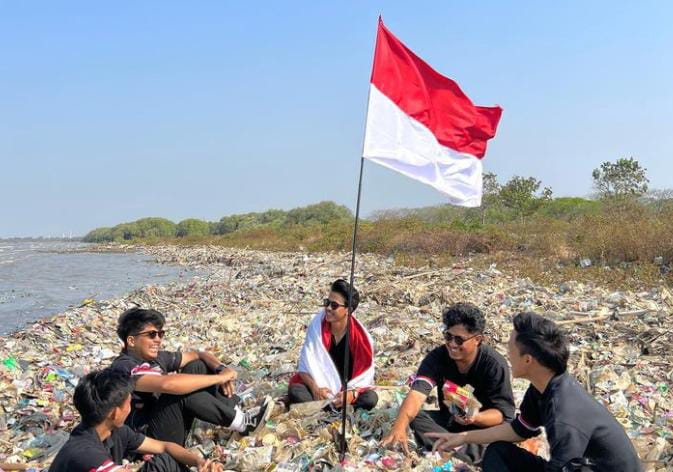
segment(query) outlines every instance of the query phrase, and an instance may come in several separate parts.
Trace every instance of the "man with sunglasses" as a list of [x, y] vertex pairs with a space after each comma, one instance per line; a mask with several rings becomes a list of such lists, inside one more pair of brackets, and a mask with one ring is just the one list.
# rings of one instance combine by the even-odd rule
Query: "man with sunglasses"
[[[505, 358], [483, 342], [485, 320], [481, 311], [474, 305], [467, 303], [457, 303], [445, 310], [443, 316], [445, 344], [434, 349], [424, 358], [411, 384], [411, 389], [400, 408], [398, 416], [390, 432], [382, 441], [382, 445], [400, 445], [408, 454], [408, 426], [414, 431], [417, 445], [430, 450], [435, 440], [424, 435], [430, 432], [457, 432], [494, 426], [514, 418], [514, 404], [508, 367]], [[482, 406], [479, 412], [470, 417], [453, 414], [445, 404], [442, 388], [447, 380], [462, 387], [469, 384], [474, 388], [473, 394]], [[483, 454], [483, 446], [469, 444], [458, 451], [458, 456], [467, 462], [479, 463]], [[437, 386], [440, 410], [424, 411], [422, 407], [430, 393]]]
[[[373, 340], [360, 321], [351, 314], [350, 321], [348, 376], [347, 381], [343, 383], [343, 375], [345, 359], [345, 336], [348, 319], [348, 300], [350, 284], [342, 278], [332, 283], [328, 297], [323, 302], [324, 309], [315, 316], [309, 325], [300, 356], [298, 373], [290, 379], [288, 395], [290, 404], [319, 400], [332, 399], [335, 407], [340, 408], [342, 404], [343, 384], [347, 384], [347, 401], [356, 408], [371, 409], [375, 407], [378, 397], [372, 388], [374, 383], [374, 355]], [[359, 303], [359, 293], [353, 286], [351, 307], [354, 313]]]
[[111, 368], [124, 372], [135, 380], [135, 387], [132, 398], [132, 409], [126, 421], [130, 427], [153, 438], [184, 445], [195, 418], [245, 434], [256, 432], [266, 421], [272, 409], [271, 398], [267, 397], [261, 407], [245, 412], [238, 405], [240, 400], [234, 393], [234, 382], [237, 377], [236, 371], [223, 365], [212, 353], [191, 351], [181, 352], [171, 352], [161, 350], [165, 321], [163, 314], [153, 309], [132, 308], [124, 312], [118, 320], [117, 333], [124, 345], [121, 355], [113, 361]]

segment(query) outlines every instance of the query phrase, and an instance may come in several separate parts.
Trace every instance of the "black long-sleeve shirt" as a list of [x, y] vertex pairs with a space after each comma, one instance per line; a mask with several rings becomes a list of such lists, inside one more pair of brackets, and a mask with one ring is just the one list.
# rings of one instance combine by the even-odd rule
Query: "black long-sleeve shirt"
[[598, 471], [621, 472], [640, 472], [642, 468], [635, 449], [622, 427], [608, 411], [600, 404], [573, 378], [569, 374], [565, 373], [551, 379], [544, 392], [541, 393], [531, 385], [527, 391], [520, 407], [520, 414], [511, 424], [516, 434], [524, 438], [532, 437], [540, 433], [540, 427], [544, 425], [550, 446], [551, 458], [545, 469], [551, 471], [559, 471], [569, 461], [576, 458], [587, 458], [594, 462]]

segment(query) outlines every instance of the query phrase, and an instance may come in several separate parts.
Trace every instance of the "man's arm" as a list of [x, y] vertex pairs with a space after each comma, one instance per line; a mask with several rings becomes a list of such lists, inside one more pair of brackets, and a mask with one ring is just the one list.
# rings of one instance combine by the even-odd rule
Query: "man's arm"
[[199, 360], [203, 361], [206, 365], [211, 371], [215, 371], [216, 368], [222, 364], [220, 360], [211, 353], [206, 351], [188, 351], [182, 353], [182, 359], [180, 364], [180, 368], [182, 368], [187, 364], [192, 361]]
[[454, 416], [454, 419], [459, 423], [465, 425], [473, 425], [484, 428], [495, 426], [501, 424], [504, 420], [503, 414], [500, 410], [493, 408], [487, 409], [477, 413], [471, 417], [464, 417]]
[[441, 451], [448, 450], [467, 444], [489, 444], [497, 441], [516, 442], [522, 441], [524, 439], [516, 434], [510, 423], [504, 423], [485, 429], [480, 429], [457, 433], [426, 433], [427, 437], [438, 439], [434, 444], [433, 449]]
[[163, 375], [147, 375], [136, 376], [135, 391], [144, 392], [165, 393], [170, 394], [181, 395], [205, 388], [215, 385], [222, 385], [236, 379], [237, 375], [236, 372], [230, 369], [226, 369], [219, 374], [213, 375], [183, 374]]
[[548, 433], [548, 438], [554, 438], [550, 443], [550, 466], [553, 470], [560, 469], [568, 462], [573, 459], [584, 457], [590, 439], [586, 434], [573, 425], [561, 422], [556, 420], [549, 428]]
[[418, 414], [427, 397], [428, 396], [416, 390], [410, 390], [401, 406], [397, 417], [390, 432], [383, 438], [381, 446], [400, 444], [407, 455], [409, 452], [407, 443], [408, 439], [407, 429], [409, 425]]
[[200, 467], [205, 464], [205, 460], [202, 458], [192, 453], [176, 443], [160, 441], [146, 437], [145, 439], [137, 450], [142, 454], [158, 454], [167, 453], [180, 463], [191, 467], [192, 466]]
[[325, 387], [318, 386], [314, 379], [309, 373], [305, 372], [299, 372], [299, 376], [301, 377], [302, 381], [308, 388], [312, 394], [315, 399], [322, 400], [328, 399], [331, 393], [329, 389]]

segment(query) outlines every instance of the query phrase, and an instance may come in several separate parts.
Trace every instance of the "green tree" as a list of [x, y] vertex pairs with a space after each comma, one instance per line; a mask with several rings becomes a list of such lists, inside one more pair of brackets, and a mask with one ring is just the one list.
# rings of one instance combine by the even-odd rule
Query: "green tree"
[[592, 174], [594, 185], [599, 197], [603, 199], [636, 197], [641, 196], [647, 193], [649, 180], [646, 176], [646, 169], [642, 167], [638, 161], [631, 157], [627, 159], [623, 158], [619, 159], [615, 162], [603, 162], [600, 167], [593, 170]]
[[127, 241], [136, 238], [140, 237], [140, 231], [138, 227], [135, 223], [122, 223], [112, 228], [112, 236], [115, 241]]
[[330, 201], [324, 201], [319, 203], [293, 209], [287, 213], [287, 224], [325, 224], [340, 220], [349, 219], [353, 218], [351, 211], [346, 207]]
[[177, 225], [168, 219], [157, 217], [149, 217], [140, 219], [134, 222], [138, 231], [138, 235], [133, 237], [146, 238], [155, 237], [159, 238], [168, 237], [174, 237], [176, 234], [176, 229]]
[[93, 230], [86, 234], [83, 239], [84, 242], [98, 243], [105, 242], [110, 242], [114, 240], [112, 228], [106, 227], [101, 227]]
[[499, 195], [501, 190], [501, 187], [497, 180], [497, 175], [491, 172], [483, 173], [482, 196], [482, 201], [480, 210], [481, 216], [481, 223], [486, 224], [486, 215], [488, 209], [496, 206], [500, 203], [500, 199]]
[[525, 178], [516, 175], [500, 188], [499, 197], [503, 205], [512, 210], [523, 222], [527, 216], [535, 212], [544, 202], [549, 201], [552, 197], [552, 189], [545, 187], [540, 196], [535, 196], [542, 182], [532, 177]]
[[210, 227], [208, 222], [199, 219], [189, 218], [191, 219], [186, 219], [178, 223], [176, 230], [176, 236], [180, 237], [191, 236], [206, 236], [210, 234]]

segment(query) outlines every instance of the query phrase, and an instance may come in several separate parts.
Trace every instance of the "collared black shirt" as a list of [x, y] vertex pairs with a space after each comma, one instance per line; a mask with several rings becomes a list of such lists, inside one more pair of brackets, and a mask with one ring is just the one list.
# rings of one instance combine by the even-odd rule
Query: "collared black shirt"
[[532, 384], [528, 387], [520, 408], [520, 414], [512, 423], [512, 427], [518, 436], [525, 438], [534, 436], [540, 433], [540, 427], [544, 425], [550, 446], [551, 459], [545, 470], [558, 471], [569, 461], [575, 458], [587, 458], [595, 462], [597, 471], [622, 472], [640, 472], [642, 468], [635, 449], [622, 427], [603, 405], [599, 404], [570, 374], [564, 373], [551, 379], [544, 392], [540, 393]]
[[[156, 360], [148, 361], [139, 358], [125, 351], [113, 361], [110, 367], [123, 372], [133, 378], [137, 378], [144, 375], [165, 375], [171, 372], [178, 372], [182, 359], [182, 352], [159, 351]], [[147, 424], [148, 417], [156, 401], [160, 394], [156, 393], [134, 391], [132, 395], [132, 409], [126, 421], [127, 424], [136, 430], [140, 429]]]
[[[332, 334], [332, 339], [331, 346], [329, 350], [329, 353], [332, 360], [343, 383], [343, 376], [345, 360], [345, 356], [346, 336], [343, 336], [338, 344]], [[352, 349], [349, 349], [350, 353], [349, 358], [348, 380], [352, 379], [354, 360]]]
[[101, 441], [94, 428], [80, 424], [73, 429], [68, 440], [58, 453], [49, 469], [49, 472], [111, 472], [122, 470], [121, 466], [123, 459], [128, 457], [139, 448], [145, 439], [144, 435], [134, 431], [126, 425], [113, 431], [105, 441]]
[[482, 343], [479, 347], [478, 353], [473, 363], [465, 374], [460, 372], [456, 363], [449, 355], [446, 345], [442, 345], [434, 349], [423, 359], [412, 384], [411, 388], [428, 396], [433, 388], [437, 386], [440, 410], [448, 414], [448, 409], [444, 403], [442, 388], [444, 382], [448, 380], [460, 386], [471, 385], [474, 389], [474, 395], [482, 405], [482, 411], [488, 409], [497, 409], [502, 413], [505, 421], [513, 420], [515, 410], [508, 366], [505, 358], [489, 346]]

